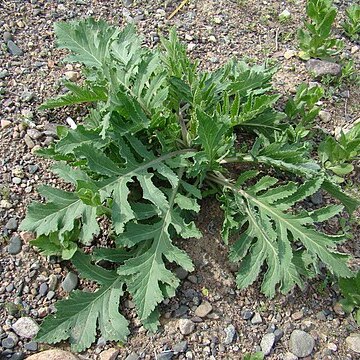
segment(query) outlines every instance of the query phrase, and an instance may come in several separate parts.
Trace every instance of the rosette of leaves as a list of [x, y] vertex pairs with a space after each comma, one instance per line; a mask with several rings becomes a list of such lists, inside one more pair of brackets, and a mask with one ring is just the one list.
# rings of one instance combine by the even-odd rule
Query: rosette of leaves
[[351, 40], [355, 41], [359, 39], [360, 37], [360, 5], [358, 4], [353, 4], [347, 8], [346, 11], [346, 16], [347, 16], [345, 20], [342, 24], [342, 26], [346, 34]]
[[[343, 202], [350, 213], [358, 204], [332, 182], [326, 171], [310, 157], [312, 146], [303, 138], [298, 140], [291, 135], [294, 131], [284, 113], [274, 108], [280, 96], [272, 91], [271, 79], [276, 69], [258, 65], [251, 67], [240, 61], [232, 60], [214, 72], [201, 72], [197, 63], [190, 60], [173, 30], [156, 50], [147, 50], [131, 25], [121, 30], [104, 22], [89, 19], [55, 25], [58, 46], [70, 50], [67, 61], [83, 64], [84, 84], [64, 83], [69, 92], [43, 104], [44, 109], [85, 103], [90, 113], [75, 130], [58, 127], [59, 142], [40, 153], [57, 161], [53, 171], [70, 185], [71, 191], [46, 186], [39, 189], [46, 201], [30, 205], [20, 228], [37, 233], [35, 245], [47, 255], [55, 254], [70, 258], [82, 278], [94, 281], [99, 287], [95, 293], [87, 293], [77, 290], [57, 304], [57, 312], [44, 320], [36, 340], [51, 343], [68, 339], [77, 352], [90, 346], [98, 332], [107, 340], [124, 341], [129, 333], [127, 322], [121, 313], [121, 301], [126, 293], [132, 296], [140, 322], [148, 329], [155, 330], [158, 325], [158, 306], [164, 299], [174, 296], [179, 280], [171, 270], [171, 263], [192, 272], [194, 267], [188, 255], [176, 245], [176, 238], [195, 240], [201, 235], [192, 218], [200, 210], [201, 198], [210, 192], [216, 192], [224, 210], [223, 239], [230, 247], [230, 260], [241, 262], [237, 282], [240, 289], [249, 286], [258, 278], [262, 278], [262, 292], [273, 297], [277, 291], [287, 292], [296, 285], [300, 286], [318, 271], [320, 262], [336, 275], [348, 278], [352, 273], [347, 266], [348, 256], [337, 251], [337, 245], [346, 239], [345, 234], [329, 235], [316, 230], [316, 224], [339, 214], [344, 208], [340, 205], [329, 205], [309, 212], [300, 205], [308, 197], [322, 188]], [[108, 248], [98, 248], [91, 254], [86, 255], [80, 250], [84, 245], [95, 244], [98, 236], [102, 236], [113, 245]], [[99, 223], [106, 218], [110, 228], [103, 234]], [[230, 172], [231, 164], [237, 164], [237, 172]]]
[[300, 49], [301, 49], [300, 56], [302, 59], [307, 60], [311, 58], [327, 58], [330, 56], [338, 54], [344, 46], [342, 41], [335, 38], [331, 37], [332, 26], [336, 17], [337, 13], [336, 7], [334, 7], [331, 0], [307, 0], [306, 13], [310, 21], [304, 21], [304, 27], [299, 30], [297, 35]]

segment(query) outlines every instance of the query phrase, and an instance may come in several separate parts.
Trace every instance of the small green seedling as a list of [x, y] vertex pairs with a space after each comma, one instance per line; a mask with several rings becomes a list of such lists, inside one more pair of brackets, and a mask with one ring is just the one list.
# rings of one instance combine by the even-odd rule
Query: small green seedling
[[342, 24], [342, 26], [347, 36], [352, 40], [358, 40], [360, 37], [360, 5], [354, 4], [347, 8], [346, 11], [347, 18]]

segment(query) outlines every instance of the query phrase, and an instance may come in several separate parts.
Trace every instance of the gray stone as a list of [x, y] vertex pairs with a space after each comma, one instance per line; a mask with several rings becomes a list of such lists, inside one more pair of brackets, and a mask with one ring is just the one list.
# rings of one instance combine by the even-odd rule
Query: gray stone
[[3, 39], [6, 44], [9, 40], [13, 40], [13, 37], [11, 33], [7, 31], [6, 30], [3, 34]]
[[42, 297], [46, 295], [48, 291], [48, 285], [46, 283], [42, 283], [39, 288], [39, 293], [41, 297], [42, 295]]
[[27, 129], [27, 133], [33, 140], [37, 140], [40, 139], [43, 135], [39, 130], [33, 128], [28, 130]]
[[21, 184], [21, 180], [22, 182], [21, 178], [17, 177], [13, 177], [12, 180], [13, 183], [17, 185]]
[[284, 354], [283, 359], [284, 360], [298, 360], [298, 357], [290, 352], [288, 352]]
[[123, 6], [128, 7], [129, 7], [133, 4], [133, 0], [123, 0]]
[[341, 70], [342, 70], [340, 65], [335, 63], [321, 60], [314, 59], [310, 59], [306, 64], [307, 68], [310, 72], [314, 74], [315, 78], [320, 78], [326, 75], [337, 76], [341, 75]]
[[196, 284], [198, 283], [198, 280], [196, 276], [195, 275], [191, 275], [187, 277], [189, 278], [188, 279], [191, 283]]
[[12, 355], [9, 360], [21, 360], [25, 359], [25, 354], [22, 352], [17, 352], [13, 354]]
[[31, 138], [27, 133], [24, 137], [25, 144], [26, 144], [29, 149], [33, 149], [35, 145], [35, 144]]
[[292, 333], [290, 337], [289, 346], [289, 350], [295, 355], [299, 357], [304, 357], [309, 356], [312, 352], [315, 345], [315, 342], [313, 337], [304, 331], [296, 329]]
[[7, 290], [5, 291], [9, 293], [12, 292], [14, 289], [14, 284], [13, 283], [9, 283], [11, 284], [7, 285], [5, 289]]
[[192, 320], [186, 319], [180, 319], [179, 322], [178, 326], [181, 333], [181, 334], [186, 335], [188, 335], [192, 333], [195, 329], [195, 325]]
[[246, 309], [247, 310], [243, 310], [241, 313], [241, 315], [242, 319], [246, 320], [250, 320], [254, 315], [254, 312], [250, 310]]
[[170, 360], [172, 359], [174, 355], [173, 351], [165, 351], [159, 354], [157, 354], [156, 359], [159, 360]]
[[34, 354], [29, 357], [27, 357], [27, 360], [75, 360], [79, 360], [79, 357], [69, 352], [63, 350], [57, 349], [51, 349]]
[[116, 360], [118, 356], [119, 352], [119, 349], [114, 348], [110, 348], [110, 349], [105, 350], [101, 352], [99, 356], [99, 360]]
[[189, 309], [189, 307], [185, 305], [181, 305], [178, 309], [175, 310], [174, 315], [176, 317], [181, 317], [188, 313]]
[[195, 316], [201, 317], [202, 318], [207, 316], [212, 310], [212, 306], [209, 302], [205, 301], [199, 306], [198, 306], [196, 310], [195, 311]]
[[358, 334], [354, 333], [347, 337], [345, 341], [346, 341], [347, 346], [353, 351], [359, 354], [360, 354], [360, 334]]
[[10, 218], [7, 222], [5, 226], [6, 229], [11, 230], [16, 230], [18, 226], [18, 221], [17, 219], [13, 217], [14, 218]]
[[[35, 95], [35, 93], [27, 90], [25, 90], [21, 95], [21, 100], [25, 102], [30, 102], [34, 99]], [[33, 130], [35, 130], [34, 128]]]
[[182, 267], [178, 267], [175, 269], [175, 273], [177, 277], [181, 280], [187, 279], [185, 278], [188, 276], [188, 272], [184, 269]]
[[331, 120], [331, 113], [330, 113], [326, 111], [321, 110], [318, 115], [321, 121], [326, 122], [324, 123], [329, 123]]
[[274, 333], [269, 333], [264, 335], [260, 343], [261, 351], [263, 352], [265, 356], [269, 355], [274, 345], [275, 341], [275, 337]]
[[47, 297], [48, 300], [52, 300], [54, 297], [55, 296], [55, 292], [51, 290], [47, 293], [46, 299]]
[[22, 241], [20, 237], [21, 236], [15, 235], [17, 236], [12, 236], [9, 242], [9, 244], [7, 250], [9, 254], [14, 255], [19, 254], [22, 248]]
[[58, 279], [56, 275], [54, 274], [50, 274], [49, 277], [49, 289], [50, 291], [54, 291], [56, 288], [57, 283]]
[[178, 343], [173, 346], [173, 351], [176, 353], [183, 353], [187, 350], [188, 346], [188, 342], [186, 341], [182, 341]]
[[17, 336], [13, 333], [9, 333], [7, 337], [2, 340], [1, 344], [3, 348], [10, 349], [14, 348], [17, 344], [19, 340]]
[[73, 272], [69, 272], [65, 278], [61, 285], [64, 291], [69, 292], [70, 292], [76, 288], [78, 284], [78, 276]]
[[128, 355], [125, 359], [126, 360], [138, 360], [140, 359], [139, 355], [135, 353], [132, 353]]
[[280, 329], [276, 329], [274, 332], [275, 338], [275, 342], [277, 342], [283, 337], [284, 333], [284, 331]]
[[262, 323], [262, 318], [260, 314], [256, 312], [251, 320], [251, 322], [253, 325], [257, 325]]
[[36, 165], [29, 165], [28, 167], [28, 171], [30, 174], [34, 174], [38, 171], [39, 167], [39, 166], [35, 164]]
[[224, 329], [225, 333], [225, 335], [224, 344], [227, 345], [231, 344], [233, 342], [236, 335], [236, 330], [234, 326], [235, 325], [230, 324], [227, 328]]
[[7, 47], [8, 47], [10, 53], [14, 56], [21, 56], [23, 55], [23, 51], [11, 40], [10, 39], [7, 43]]
[[23, 338], [33, 338], [37, 334], [39, 330], [39, 326], [38, 325], [32, 318], [28, 317], [22, 317], [17, 320], [12, 326], [13, 329], [17, 335]]
[[321, 192], [319, 191], [315, 192], [315, 193], [311, 195], [311, 202], [315, 205], [321, 205], [323, 202], [323, 196]]
[[24, 346], [25, 349], [29, 351], [37, 351], [38, 347], [38, 343], [34, 341], [33, 341], [26, 343]]

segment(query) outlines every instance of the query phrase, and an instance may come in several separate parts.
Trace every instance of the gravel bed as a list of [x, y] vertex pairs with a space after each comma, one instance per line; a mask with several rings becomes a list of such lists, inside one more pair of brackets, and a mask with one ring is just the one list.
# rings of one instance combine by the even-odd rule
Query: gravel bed
[[[133, 21], [149, 47], [157, 46], [160, 34], [166, 34], [171, 26], [176, 27], [191, 56], [199, 60], [202, 69], [215, 69], [232, 57], [243, 58], [253, 63], [266, 61], [279, 67], [273, 83], [286, 97], [302, 82], [315, 81], [309, 75], [306, 64], [294, 56], [297, 48], [295, 33], [305, 14], [305, 2], [301, 0], [290, 1], [192, 0], [171, 20], [166, 19], [181, 1], [83, 0], [0, 0], [0, 7], [0, 248], [0, 359], [21, 359], [50, 347], [32, 340], [42, 319], [54, 310], [54, 303], [65, 296], [75, 287], [85, 288], [93, 285], [80, 282], [69, 263], [42, 257], [29, 244], [33, 234], [17, 231], [29, 201], [39, 198], [35, 188], [41, 184], [64, 186], [50, 171], [51, 162], [35, 157], [35, 150], [48, 145], [56, 139], [55, 125], [66, 124], [69, 116], [76, 122], [80, 121], [85, 110], [76, 108], [40, 112], [36, 109], [44, 100], [62, 92], [61, 80], [67, 77], [76, 80], [80, 75], [80, 69], [75, 65], [66, 65], [61, 62], [64, 52], [55, 48], [53, 33], [53, 22], [94, 16], [120, 26]], [[132, 334], [126, 344], [119, 346], [114, 343], [106, 344], [101, 338], [87, 351], [79, 355], [81, 359], [162, 359], [241, 359], [244, 353], [262, 350], [269, 359], [332, 359], [351, 360], [360, 358], [360, 334], [353, 317], [345, 314], [339, 305], [339, 290], [324, 277], [310, 282], [304, 292], [296, 290], [288, 295], [269, 300], [259, 293], [257, 284], [245, 291], [235, 290], [235, 268], [227, 260], [227, 254], [219, 234], [221, 213], [215, 202], [207, 200], [197, 221], [205, 236], [198, 241], [179, 241], [179, 245], [186, 250], [195, 262], [196, 270], [191, 275], [177, 268], [176, 273], [183, 281], [176, 297], [162, 305], [161, 327], [156, 334], [147, 334], [135, 315], [131, 298], [123, 306], [131, 325]], [[354, 85], [348, 84], [340, 88], [328, 89], [331, 94], [323, 102], [323, 112], [318, 122], [332, 133], [348, 127], [360, 118], [360, 89]], [[344, 38], [346, 45], [342, 57], [353, 58], [359, 68], [360, 46]], [[360, 254], [359, 239], [356, 235], [350, 247], [358, 259]], [[338, 5], [340, 20], [344, 15], [344, 10], [352, 0], [334, 2]], [[291, 13], [290, 19], [283, 24], [278, 17], [285, 9]], [[60, 343], [58, 347], [69, 351], [67, 344]], [[339, 26], [335, 32], [342, 37]]]

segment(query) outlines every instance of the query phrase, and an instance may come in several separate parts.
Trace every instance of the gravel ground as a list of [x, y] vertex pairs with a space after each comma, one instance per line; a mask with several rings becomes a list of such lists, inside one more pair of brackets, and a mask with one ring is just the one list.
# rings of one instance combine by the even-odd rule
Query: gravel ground
[[[66, 118], [70, 116], [76, 121], [81, 119], [82, 109], [71, 109], [40, 112], [36, 109], [43, 101], [61, 91], [61, 78], [78, 75], [80, 69], [61, 63], [64, 52], [54, 48], [53, 22], [90, 16], [105, 19], [120, 26], [129, 21], [135, 21], [149, 47], [157, 46], [160, 33], [166, 33], [169, 26], [176, 26], [192, 57], [200, 60], [202, 68], [214, 69], [234, 56], [247, 59], [251, 62], [268, 61], [279, 66], [274, 85], [285, 95], [293, 91], [301, 81], [314, 81], [309, 76], [304, 62], [291, 55], [291, 51], [296, 49], [295, 32], [305, 14], [304, 1], [259, 1], [192, 0], [169, 22], [167, 17], [181, 1], [146, 1], [32, 0], [0, 0], [0, 121], [1, 190], [0, 197], [0, 280], [0, 359], [21, 359], [48, 347], [31, 340], [42, 318], [53, 311], [55, 301], [65, 296], [78, 280], [67, 263], [52, 261], [41, 256], [27, 244], [33, 234], [17, 232], [18, 226], [30, 201], [38, 198], [36, 188], [40, 183], [59, 184], [58, 179], [49, 172], [50, 163], [34, 156], [33, 151], [54, 141], [56, 124], [66, 124]], [[131, 322], [132, 334], [128, 343], [120, 347], [115, 344], [106, 344], [100, 339], [92, 348], [80, 355], [82, 359], [124, 359], [241, 359], [245, 352], [253, 352], [261, 349], [269, 354], [268, 359], [298, 359], [294, 354], [310, 359], [360, 359], [360, 342], [360, 334], [352, 316], [345, 315], [338, 303], [339, 295], [338, 288], [325, 277], [311, 282], [303, 293], [297, 290], [287, 296], [279, 296], [271, 301], [260, 295], [256, 285], [245, 291], [234, 290], [234, 269], [226, 260], [226, 250], [221, 242], [219, 233], [221, 214], [215, 202], [208, 200], [197, 221], [205, 236], [198, 242], [183, 241], [179, 243], [195, 260], [196, 270], [192, 275], [178, 271], [178, 275], [184, 279], [176, 297], [162, 307], [161, 330], [154, 335], [148, 335], [138, 322], [133, 311], [133, 304], [130, 300], [123, 304]], [[319, 122], [331, 132], [348, 127], [360, 117], [360, 89], [351, 83], [338, 87], [329, 85], [323, 106], [326, 113]], [[346, 40], [343, 57], [352, 57], [359, 66], [359, 45]], [[290, 11], [292, 17], [285, 23], [280, 23], [278, 15], [286, 9]], [[358, 259], [360, 254], [358, 239], [356, 235], [350, 247]], [[337, 1], [340, 18], [344, 16], [344, 8], [353, 1]], [[59, 344], [62, 349], [67, 349], [67, 344]]]

